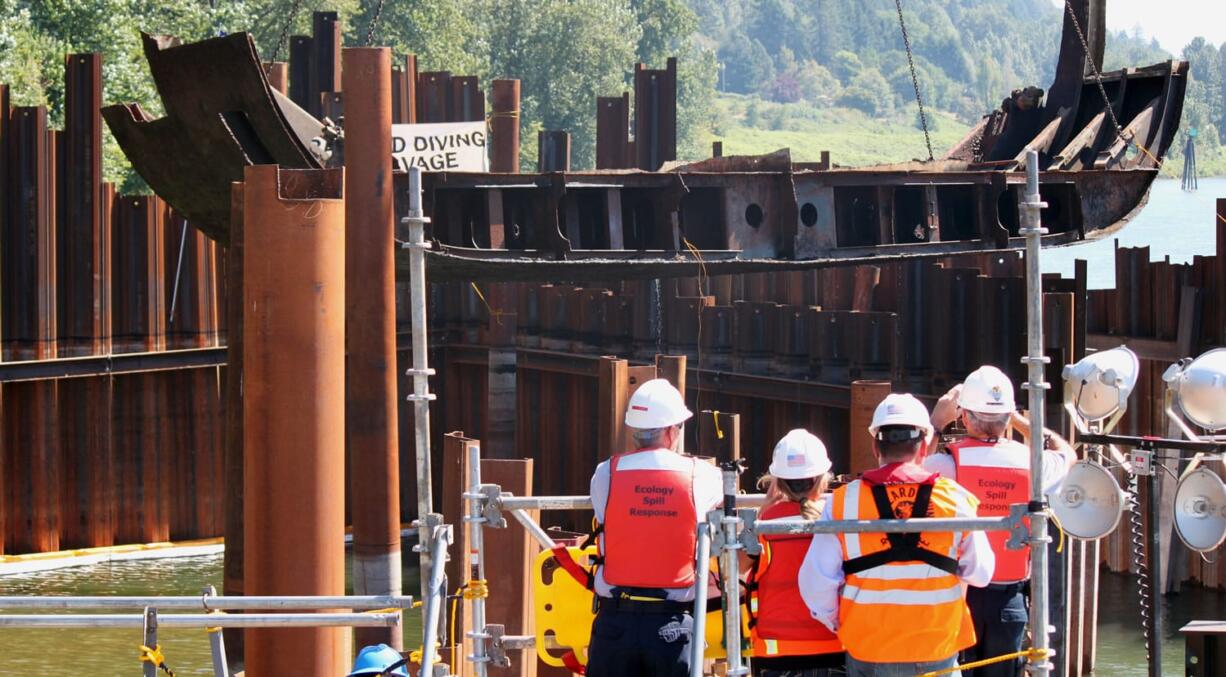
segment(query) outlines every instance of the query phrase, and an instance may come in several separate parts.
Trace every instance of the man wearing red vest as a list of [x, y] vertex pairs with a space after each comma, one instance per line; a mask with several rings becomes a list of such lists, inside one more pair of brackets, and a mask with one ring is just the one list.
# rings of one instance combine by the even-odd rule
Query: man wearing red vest
[[587, 675], [591, 677], [651, 676], [688, 677], [693, 624], [691, 615], [696, 586], [706, 590], [706, 584], [695, 586], [697, 523], [722, 504], [722, 476], [714, 464], [678, 453], [684, 422], [692, 416], [680, 392], [664, 379], [655, 379], [642, 384], [629, 401], [625, 419], [635, 441], [635, 451], [617, 454], [597, 467], [589, 487], [599, 534], [600, 561], [593, 580], [598, 605], [588, 652]]
[[[837, 632], [847, 652], [846, 669], [849, 677], [904, 677], [953, 668], [959, 651], [975, 644], [974, 632], [964, 597], [964, 586], [984, 586], [990, 581], [995, 559], [984, 532], [927, 532], [910, 534], [851, 533], [815, 535], [797, 576], [801, 596], [815, 619]], [[822, 519], [847, 520], [903, 519], [922, 516], [941, 518], [976, 516], [977, 499], [958, 484], [923, 469], [921, 465], [933, 432], [926, 407], [911, 395], [891, 394], [877, 407], [869, 431], [874, 437], [873, 449], [880, 466], [834, 492], [823, 511]]]
[[[966, 437], [948, 445], [948, 454], [933, 454], [923, 463], [926, 469], [956, 481], [974, 494], [980, 500], [979, 515], [988, 517], [1009, 515], [1011, 504], [1029, 503], [1031, 490], [1029, 447], [1009, 438], [1007, 432], [1011, 423], [1027, 438], [1030, 433], [1029, 421], [1016, 412], [1013, 385], [1005, 374], [994, 366], [983, 366], [939, 400], [933, 411], [932, 424], [939, 431], [959, 417], [968, 433]], [[976, 661], [1016, 652], [1021, 648], [1028, 620], [1026, 589], [1030, 575], [1030, 549], [1007, 549], [1007, 532], [988, 532], [988, 538], [996, 558], [995, 573], [988, 587], [968, 589], [967, 600], [979, 642], [962, 654], [964, 662]], [[1076, 460], [1072, 446], [1050, 430], [1044, 430], [1046, 445], [1042, 470], [1044, 493], [1057, 492], [1069, 468]], [[979, 668], [972, 672], [973, 677], [1011, 677], [1020, 673], [1022, 660], [1018, 659]]]

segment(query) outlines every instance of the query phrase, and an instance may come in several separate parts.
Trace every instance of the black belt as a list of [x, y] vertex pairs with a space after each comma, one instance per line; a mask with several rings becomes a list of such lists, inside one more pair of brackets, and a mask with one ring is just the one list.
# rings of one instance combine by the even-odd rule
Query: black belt
[[985, 588], [988, 590], [1000, 592], [1008, 592], [1008, 593], [1020, 591], [1024, 589], [1028, 585], [1029, 581], [1017, 581], [1019, 582], [1007, 583], [991, 583]]
[[[692, 615], [693, 609], [693, 602], [682, 602], [670, 600], [659, 600], [649, 601], [641, 599], [611, 598], [597, 596], [598, 608], [604, 608], [632, 613], [651, 613], [664, 614], [683, 613]], [[707, 599], [707, 609], [708, 613], [722, 610], [722, 598]]]

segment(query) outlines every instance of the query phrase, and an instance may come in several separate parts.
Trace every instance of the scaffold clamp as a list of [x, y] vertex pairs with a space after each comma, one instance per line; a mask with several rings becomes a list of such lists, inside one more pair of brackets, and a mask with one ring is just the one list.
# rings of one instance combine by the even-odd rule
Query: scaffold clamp
[[501, 529], [506, 528], [507, 523], [501, 509], [499, 500], [503, 493], [500, 486], [496, 484], [482, 484], [479, 488], [479, 493], [483, 495], [482, 504], [482, 513], [487, 527]]

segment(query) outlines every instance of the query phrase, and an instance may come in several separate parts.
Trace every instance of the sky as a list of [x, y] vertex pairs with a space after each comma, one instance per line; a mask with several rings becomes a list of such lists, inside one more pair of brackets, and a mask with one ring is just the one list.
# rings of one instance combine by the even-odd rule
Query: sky
[[[1138, 25], [1145, 37], [1155, 37], [1163, 48], [1175, 55], [1179, 55], [1183, 47], [1193, 38], [1199, 35], [1216, 45], [1226, 42], [1226, 0], [1107, 0], [1107, 20], [1109, 29], [1113, 31], [1125, 30], [1131, 32]], [[1063, 0], [1053, 0], [1053, 4], [1064, 6]]]

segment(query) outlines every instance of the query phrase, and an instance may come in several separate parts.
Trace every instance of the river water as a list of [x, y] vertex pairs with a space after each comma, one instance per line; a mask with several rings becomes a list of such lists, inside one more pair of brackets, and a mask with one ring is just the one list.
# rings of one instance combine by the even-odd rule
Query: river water
[[1158, 179], [1153, 185], [1149, 202], [1136, 218], [1114, 236], [1099, 241], [1043, 250], [1041, 266], [1044, 273], [1059, 273], [1072, 278], [1075, 259], [1087, 259], [1087, 282], [1090, 289], [1113, 288], [1115, 275], [1113, 251], [1117, 240], [1120, 246], [1133, 247], [1149, 246], [1151, 259], [1156, 260], [1169, 256], [1172, 263], [1188, 263], [1197, 255], [1213, 255], [1215, 251], [1216, 213], [1215, 200], [1226, 197], [1226, 177], [1200, 179], [1198, 192], [1183, 192], [1178, 179]]
[[[1177, 180], [1162, 179], [1155, 183], [1148, 206], [1114, 238], [1099, 242], [1043, 251], [1043, 270], [1072, 276], [1074, 258], [1087, 259], [1090, 288], [1111, 287], [1114, 283], [1113, 240], [1124, 246], [1150, 246], [1153, 259], [1170, 255], [1172, 262], [1189, 262], [1192, 256], [1214, 254], [1215, 198], [1226, 197], [1226, 178], [1202, 179], [1197, 193], [1182, 193]], [[196, 595], [209, 583], [221, 589], [221, 556], [202, 557], [112, 563], [0, 578], [0, 595]], [[0, 676], [17, 676], [64, 673], [94, 676], [133, 675], [140, 669], [136, 651], [141, 639], [139, 630], [56, 630], [6, 629], [0, 632]], [[1101, 576], [1097, 675], [1146, 675], [1145, 652], [1134, 582], [1130, 577], [1107, 574]], [[1184, 594], [1163, 599], [1166, 637], [1163, 649], [1163, 665], [1167, 674], [1182, 674], [1183, 641], [1177, 629], [1191, 619], [1226, 619], [1226, 593], [1186, 588]], [[209, 647], [204, 630], [164, 630], [159, 636], [168, 663], [178, 675], [210, 675]], [[420, 624], [416, 618], [406, 619], [406, 638], [414, 637]], [[406, 586], [415, 587], [416, 571], [405, 569]]]
[[[0, 579], [0, 591], [5, 595], [196, 595], [207, 583], [221, 588], [222, 560], [217, 556], [102, 564]], [[0, 675], [71, 674], [95, 676], [134, 675], [141, 668], [136, 656], [142, 633], [137, 629], [75, 630], [3, 629], [0, 633]], [[1140, 624], [1135, 584], [1131, 577], [1104, 573], [1101, 577], [1097, 675], [1146, 675], [1144, 641]], [[1163, 599], [1166, 634], [1162, 657], [1166, 674], [1182, 674], [1183, 641], [1177, 629], [1191, 619], [1222, 619], [1226, 610], [1226, 593], [1186, 588], [1183, 594]], [[209, 645], [204, 630], [168, 629], [158, 635], [168, 662], [177, 675], [210, 675]], [[406, 623], [406, 647], [415, 644], [420, 622], [411, 614]], [[415, 587], [416, 570], [405, 570], [405, 585]]]

